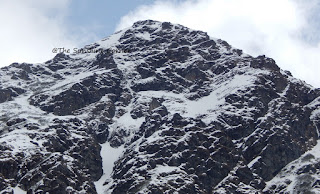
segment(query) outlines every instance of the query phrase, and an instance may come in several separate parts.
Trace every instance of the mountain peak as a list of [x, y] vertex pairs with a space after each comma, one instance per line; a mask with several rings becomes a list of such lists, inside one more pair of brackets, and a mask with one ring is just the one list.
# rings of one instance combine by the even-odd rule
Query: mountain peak
[[[320, 179], [315, 176], [317, 163], [320, 156], [314, 154], [318, 144], [320, 121], [320, 91], [292, 77], [289, 72], [281, 70], [273, 59], [264, 56], [252, 57], [233, 47], [225, 41], [209, 37], [207, 33], [190, 29], [181, 25], [147, 20], [134, 23], [132, 27], [120, 31], [95, 43], [88, 45], [74, 53], [59, 53], [52, 59], [42, 64], [15, 63], [0, 70], [0, 149], [1, 155], [0, 168], [1, 190], [10, 192], [18, 187], [30, 193], [42, 192], [57, 193], [162, 193], [166, 192], [191, 193], [219, 193], [288, 192], [292, 188], [316, 191], [316, 184], [299, 184], [305, 180], [299, 174], [307, 164], [312, 164], [314, 171], [303, 171], [304, 175], [311, 176], [314, 183]], [[288, 166], [294, 166], [294, 175], [287, 171]], [[288, 182], [282, 175], [288, 176]], [[280, 179], [285, 181], [278, 185]]]

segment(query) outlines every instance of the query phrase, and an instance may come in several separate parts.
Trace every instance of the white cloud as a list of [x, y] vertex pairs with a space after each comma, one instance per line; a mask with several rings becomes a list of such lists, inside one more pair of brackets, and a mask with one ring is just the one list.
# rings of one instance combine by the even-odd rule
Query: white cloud
[[74, 37], [70, 37], [65, 26], [66, 26], [63, 22], [70, 0], [51, 0], [47, 1], [35, 0], [18, 0], [16, 1], [0, 1], [0, 22], [1, 26], [0, 35], [0, 66], [5, 66], [10, 64], [13, 62], [25, 62], [32, 63], [43, 62], [53, 57], [55, 55], [51, 52], [54, 47], [72, 47], [77, 45]]
[[235, 46], [254, 56], [264, 54], [275, 59], [281, 68], [292, 72], [294, 76], [304, 80], [317, 87], [320, 87], [320, 80], [317, 75], [320, 71], [320, 40], [319, 36], [314, 35], [314, 32], [319, 32], [320, 25], [319, 20], [312, 20], [319, 12], [320, 6], [315, 10], [319, 4], [316, 0], [305, 1], [299, 0], [197, 0], [175, 1], [166, 1], [157, 1], [150, 5], [140, 6], [135, 10], [122, 17], [120, 22], [117, 27], [117, 30], [130, 26], [137, 20], [152, 19], [162, 21], [168, 21], [181, 24], [191, 28], [208, 32], [210, 36], [223, 39]]

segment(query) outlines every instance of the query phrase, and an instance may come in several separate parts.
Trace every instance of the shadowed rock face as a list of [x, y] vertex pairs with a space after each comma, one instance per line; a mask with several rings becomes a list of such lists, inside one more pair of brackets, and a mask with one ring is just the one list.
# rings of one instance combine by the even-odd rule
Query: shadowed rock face
[[8, 87], [9, 88], [1, 89], [0, 90], [0, 103], [1, 103], [12, 100], [14, 96], [15, 97], [16, 97], [25, 92], [26, 91], [20, 88], [16, 88]]
[[[317, 145], [320, 109], [320, 90], [292, 77], [290, 73], [280, 69], [274, 60], [264, 56], [254, 57], [245, 54], [222, 40], [210, 38], [206, 33], [189, 29], [184, 26], [147, 20], [135, 23], [131, 28], [118, 32], [106, 39], [85, 47], [85, 49], [98, 49], [100, 53], [75, 54], [67, 55], [62, 53], [43, 64], [13, 64], [0, 70], [0, 190], [10, 193], [16, 185], [29, 193], [97, 193], [95, 181], [99, 180], [107, 168], [112, 169], [112, 174], [103, 181], [106, 193], [261, 193], [284, 192], [293, 187], [297, 191], [308, 190], [312, 193], [319, 183], [320, 177], [315, 176], [320, 159], [310, 153], [308, 158], [303, 154]], [[295, 164], [301, 161], [309, 161], [300, 166], [294, 166], [296, 178], [294, 183], [287, 181], [280, 185], [275, 182], [277, 177], [287, 173], [288, 165]], [[111, 158], [112, 150], [101, 152], [101, 144], [125, 150], [115, 162], [113, 166], [102, 166], [103, 159]]]

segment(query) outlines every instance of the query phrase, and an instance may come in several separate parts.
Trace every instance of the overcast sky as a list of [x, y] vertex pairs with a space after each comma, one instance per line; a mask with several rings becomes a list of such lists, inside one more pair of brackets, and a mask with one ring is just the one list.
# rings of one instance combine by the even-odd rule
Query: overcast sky
[[1, 24], [0, 37], [0, 66], [5, 66], [15, 62], [26, 62], [33, 63], [46, 61], [53, 57], [52, 48], [57, 47], [73, 48], [83, 46], [103, 38], [122, 28], [128, 27], [137, 20], [152, 19], [162, 21], [168, 21], [181, 24], [194, 29], [206, 31], [212, 37], [224, 39], [235, 47], [242, 49], [247, 53], [255, 56], [264, 54], [275, 59], [281, 68], [292, 72], [295, 77], [302, 79], [316, 87], [320, 87], [320, 80], [317, 75], [320, 71], [320, 19], [320, 0], [175, 0], [171, 1], [159, 0], [51, 0], [44, 1], [38, 0], [0, 0], [0, 20]]

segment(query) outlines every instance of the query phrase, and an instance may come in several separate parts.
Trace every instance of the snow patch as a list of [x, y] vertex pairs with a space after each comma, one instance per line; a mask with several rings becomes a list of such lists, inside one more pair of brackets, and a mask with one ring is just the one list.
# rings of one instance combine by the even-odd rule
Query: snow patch
[[251, 168], [254, 164], [260, 160], [261, 156], [259, 156], [257, 157], [250, 162], [247, 166], [249, 167], [247, 168]]
[[145, 33], [136, 33], [135, 36], [139, 38], [147, 40], [151, 40], [150, 34], [147, 32], [143, 32]]
[[13, 188], [13, 194], [27, 194], [27, 192], [23, 190], [18, 187], [14, 187], [16, 188]]
[[129, 28], [122, 30], [117, 32], [110, 36], [97, 42], [100, 46], [100, 48], [106, 49], [116, 45], [117, 44], [118, 44], [121, 37]]
[[112, 169], [113, 171], [114, 164], [120, 157], [123, 153], [124, 149], [125, 151], [124, 146], [119, 146], [121, 147], [115, 148], [111, 147], [109, 142], [105, 142], [107, 143], [101, 144], [101, 155], [103, 163], [102, 162], [103, 174], [102, 176], [98, 181], [94, 182], [98, 194], [104, 194], [108, 190], [108, 186], [109, 184], [104, 185], [104, 184], [106, 181], [110, 181], [111, 177]]
[[223, 111], [222, 106], [225, 102], [225, 97], [230, 94], [234, 93], [238, 90], [243, 88], [248, 87], [254, 83], [255, 77], [249, 74], [234, 75], [230, 80], [225, 81], [217, 85], [215, 81], [210, 87], [214, 89], [209, 95], [201, 98], [197, 100], [190, 100], [183, 94], [177, 94], [172, 92], [160, 91], [142, 91], [138, 93], [139, 99], [144, 98], [163, 98], [164, 100], [163, 105], [172, 113], [178, 113], [186, 117], [202, 117], [202, 119], [205, 123], [209, 123], [216, 119], [219, 112]]

